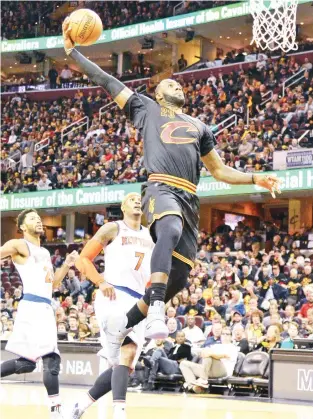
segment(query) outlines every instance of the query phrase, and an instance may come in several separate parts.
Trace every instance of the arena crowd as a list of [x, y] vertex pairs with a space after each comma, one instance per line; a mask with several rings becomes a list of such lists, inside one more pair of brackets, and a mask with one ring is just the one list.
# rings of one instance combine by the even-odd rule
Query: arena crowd
[[[60, 1], [48, 2], [50, 1], [20, 1], [11, 3], [7, 2], [1, 2], [2, 21], [1, 28], [1, 39], [6, 40], [29, 38], [44, 36], [60, 35], [62, 32], [62, 22], [64, 19], [64, 13], [60, 15], [55, 15], [56, 10], [64, 3]], [[90, 2], [86, 2], [85, 7], [94, 10], [100, 17], [103, 23], [104, 30], [163, 18], [172, 16], [174, 12], [174, 7], [182, 3], [177, 10], [176, 14], [190, 13], [199, 10], [225, 5], [234, 1], [187, 1], [183, 2], [175, 1], [135, 1], [129, 2], [125, 1], [108, 3], [96, 1]]]
[[[143, 166], [142, 149], [142, 139], [122, 112], [112, 107], [99, 119], [97, 112], [100, 107], [110, 102], [110, 98], [100, 89], [86, 96], [78, 89], [73, 99], [63, 97], [57, 100], [39, 102], [30, 100], [24, 95], [16, 94], [2, 101], [2, 142], [1, 193], [13, 193], [52, 189], [57, 189], [104, 184], [109, 185], [118, 183], [141, 182], [146, 180], [146, 173]], [[185, 112], [203, 121], [214, 129], [233, 114], [237, 114], [237, 124], [223, 130], [217, 134], [217, 150], [226, 164], [244, 172], [257, 172], [271, 170], [273, 166], [273, 152], [283, 150], [290, 150], [313, 146], [313, 90], [312, 63], [307, 59], [302, 66], [305, 70], [304, 77], [300, 84], [286, 89], [285, 96], [281, 96], [281, 84], [287, 77], [298, 72], [301, 67], [293, 57], [287, 57], [283, 54], [278, 61], [274, 62], [270, 59], [251, 64], [248, 71], [235, 71], [224, 75], [222, 69], [216, 78], [212, 72], [207, 79], [194, 80], [185, 82], [182, 75], [179, 79], [186, 96]], [[85, 126], [62, 139], [61, 132], [68, 125], [84, 117], [88, 115], [91, 121], [89, 129]], [[35, 145], [40, 142], [45, 147], [35, 152]], [[201, 171], [201, 176], [209, 176], [204, 166]], [[304, 132], [308, 132], [299, 144], [298, 139]], [[267, 95], [270, 90], [274, 92], [271, 99]], [[262, 104], [264, 98], [269, 99], [268, 103]], [[148, 94], [153, 96], [153, 92], [148, 90]], [[247, 111], [250, 118], [247, 124]]]

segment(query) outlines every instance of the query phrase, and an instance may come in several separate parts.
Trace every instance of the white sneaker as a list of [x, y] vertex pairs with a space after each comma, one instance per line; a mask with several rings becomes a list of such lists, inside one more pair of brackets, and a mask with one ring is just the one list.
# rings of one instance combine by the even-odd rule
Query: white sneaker
[[69, 419], [79, 419], [83, 416], [84, 412], [85, 411], [79, 408], [79, 404], [77, 403], [76, 403], [72, 411], [70, 417], [69, 415]]
[[128, 321], [127, 317], [125, 313], [121, 313], [108, 318], [108, 319], [104, 327], [104, 332], [105, 332], [108, 344], [107, 351], [107, 356], [109, 361], [112, 366], [118, 365], [119, 361], [120, 349], [123, 342], [125, 338], [132, 330], [132, 328], [126, 328], [127, 321]]
[[50, 411], [50, 418], [53, 419], [64, 419], [64, 416], [62, 415], [61, 406], [59, 405], [57, 405], [52, 408], [54, 409]]
[[150, 339], [165, 339], [169, 336], [169, 331], [165, 323], [165, 303], [161, 301], [155, 301], [153, 306], [149, 306], [146, 322], [145, 338]]

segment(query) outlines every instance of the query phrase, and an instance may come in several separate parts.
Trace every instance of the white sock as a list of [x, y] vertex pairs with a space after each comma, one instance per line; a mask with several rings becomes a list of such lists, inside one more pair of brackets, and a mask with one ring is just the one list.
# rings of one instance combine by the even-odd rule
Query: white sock
[[83, 394], [78, 402], [79, 408], [84, 411], [92, 405], [95, 401], [89, 394], [88, 392]]
[[113, 402], [113, 405], [114, 413], [119, 412], [124, 412], [126, 409], [126, 402], [124, 401], [120, 401], [122, 402]]
[[48, 396], [49, 398], [50, 409], [52, 410], [55, 406], [60, 406], [61, 404], [61, 397], [58, 395], [54, 395], [56, 396]]

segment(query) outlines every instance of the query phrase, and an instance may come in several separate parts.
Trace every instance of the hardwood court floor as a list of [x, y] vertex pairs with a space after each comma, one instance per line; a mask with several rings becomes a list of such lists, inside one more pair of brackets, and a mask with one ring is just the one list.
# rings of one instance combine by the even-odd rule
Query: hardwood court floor
[[[313, 419], [313, 405], [281, 404], [239, 400], [232, 400], [209, 396], [202, 396], [162, 394], [128, 393], [128, 419]], [[14, 419], [18, 418], [35, 419], [50, 419], [46, 405], [46, 397], [44, 388], [40, 385], [24, 384], [2, 384], [0, 390], [0, 419]], [[83, 419], [112, 419], [112, 412], [111, 395], [109, 394], [101, 402], [91, 407], [84, 415]], [[68, 413], [75, 402], [86, 389], [78, 388], [62, 387], [61, 392], [65, 409], [65, 419], [69, 418]]]

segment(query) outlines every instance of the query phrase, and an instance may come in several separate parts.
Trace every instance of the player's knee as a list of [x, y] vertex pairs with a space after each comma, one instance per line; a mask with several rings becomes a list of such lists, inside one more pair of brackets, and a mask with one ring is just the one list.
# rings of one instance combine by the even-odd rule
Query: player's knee
[[59, 355], [55, 353], [51, 354], [50, 354], [43, 357], [43, 371], [45, 372], [49, 372], [53, 375], [59, 375], [60, 369], [61, 360]]
[[36, 368], [36, 363], [32, 361], [28, 360], [24, 358], [20, 358], [15, 361], [16, 365], [16, 369], [15, 373], [18, 374], [30, 373], [34, 371]]
[[164, 217], [157, 221], [156, 226], [156, 230], [157, 242], [162, 236], [167, 238], [167, 240], [169, 240], [176, 245], [179, 241], [182, 233], [183, 227], [182, 221], [180, 217], [176, 215], [169, 215]]
[[128, 367], [131, 367], [134, 359], [136, 355], [137, 349], [137, 345], [134, 343], [130, 343], [121, 347], [120, 361], [120, 365], [124, 365]]

